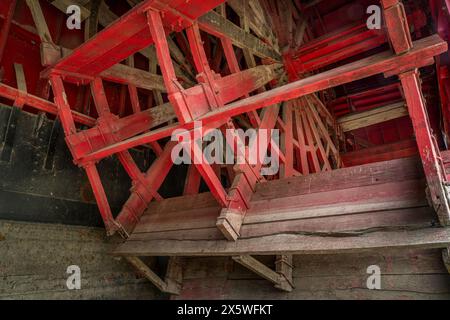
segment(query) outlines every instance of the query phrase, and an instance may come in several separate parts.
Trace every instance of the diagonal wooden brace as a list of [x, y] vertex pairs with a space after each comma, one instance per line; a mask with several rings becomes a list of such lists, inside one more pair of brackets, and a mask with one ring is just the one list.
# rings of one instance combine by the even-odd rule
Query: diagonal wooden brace
[[138, 257], [130, 256], [125, 259], [140, 272], [150, 281], [162, 292], [176, 295], [180, 294], [182, 282], [182, 269], [181, 258], [177, 257], [170, 257], [169, 262], [164, 280], [162, 279], [153, 271]]
[[[291, 292], [293, 290], [292, 279], [288, 280], [285, 273], [285, 269], [290, 267], [290, 273], [292, 276], [292, 263], [287, 263], [288, 259], [283, 260], [277, 259], [277, 271], [274, 271], [259, 261], [249, 255], [242, 255], [238, 256], [233, 256], [232, 259], [238, 263], [274, 284], [275, 288], [279, 289], [283, 291]], [[281, 264], [285, 264], [282, 267]]]

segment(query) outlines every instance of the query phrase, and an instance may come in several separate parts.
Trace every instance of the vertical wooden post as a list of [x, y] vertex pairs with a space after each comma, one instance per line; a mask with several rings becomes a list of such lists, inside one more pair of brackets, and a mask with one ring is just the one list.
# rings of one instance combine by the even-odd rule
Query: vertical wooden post
[[[415, 133], [420, 156], [422, 160], [427, 181], [431, 204], [432, 204], [437, 212], [440, 221], [442, 225], [450, 225], [449, 189], [444, 185], [445, 181], [444, 170], [441, 161], [440, 152], [436, 142], [435, 138], [432, 134], [426, 108], [426, 103], [422, 93], [419, 72], [416, 68], [409, 71], [404, 71], [399, 75]], [[406, 15], [404, 7], [400, 0], [382, 0], [386, 24], [393, 49], [398, 55], [403, 54], [411, 50], [413, 46]]]

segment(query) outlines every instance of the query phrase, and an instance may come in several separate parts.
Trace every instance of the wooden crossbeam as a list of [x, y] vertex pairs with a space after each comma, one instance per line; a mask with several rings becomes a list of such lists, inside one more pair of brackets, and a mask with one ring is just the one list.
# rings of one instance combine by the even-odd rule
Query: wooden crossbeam
[[424, 229], [405, 231], [379, 231], [360, 236], [338, 237], [340, 238], [290, 234], [266, 236], [252, 239], [241, 239], [236, 242], [229, 242], [225, 240], [186, 240], [182, 241], [166, 239], [162, 240], [138, 241], [128, 242], [119, 246], [113, 253], [117, 255], [164, 256], [225, 256], [246, 255], [250, 254], [255, 255], [291, 254], [295, 255], [314, 254], [332, 254], [365, 252], [369, 250], [408, 249], [418, 248], [429, 249], [447, 248], [450, 244], [450, 228], [424, 228]]

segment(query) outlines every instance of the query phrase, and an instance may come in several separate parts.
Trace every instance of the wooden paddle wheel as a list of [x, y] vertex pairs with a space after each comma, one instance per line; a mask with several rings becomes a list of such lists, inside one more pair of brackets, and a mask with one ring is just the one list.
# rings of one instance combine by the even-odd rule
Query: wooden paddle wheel
[[[365, 11], [361, 20], [336, 22], [333, 31], [309, 9], [321, 5], [303, 1], [139, 0], [126, 1], [131, 8], [119, 18], [101, 1], [78, 1], [83, 13], [87, 13], [83, 45], [71, 50], [53, 41], [38, 1], [27, 0], [41, 41], [42, 64], [40, 97], [28, 93], [25, 87], [0, 84], [0, 96], [13, 101], [16, 108], [28, 106], [58, 117], [75, 164], [85, 170], [108, 235], [120, 234], [124, 241], [113, 254], [124, 256], [163, 292], [180, 293], [183, 256], [232, 256], [234, 260], [286, 291], [292, 291], [292, 254], [355, 252], [385, 248], [446, 248], [450, 243], [449, 177], [446, 166], [448, 155], [441, 150], [430, 124], [419, 69], [434, 65], [437, 56], [439, 73], [444, 73], [447, 49], [446, 34], [410, 34], [409, 20], [421, 26], [417, 11], [407, 12], [401, 0], [361, 1], [366, 5], [373, 3], [381, 6], [385, 25], [380, 29], [367, 29]], [[215, 129], [226, 131], [255, 129], [263, 154], [277, 158], [281, 168], [272, 175], [260, 174], [267, 165], [262, 159], [253, 164], [244, 151], [244, 162], [237, 164], [208, 164], [203, 155], [206, 145], [198, 142]], [[116, 156], [131, 181], [130, 195], [119, 212], [113, 212], [97, 163]], [[185, 188], [171, 197], [164, 197], [160, 190], [174, 168], [173, 153], [179, 142], [172, 135], [181, 129], [192, 139], [188, 152], [193, 163], [182, 167], [174, 179]], [[412, 129], [408, 139], [376, 146], [364, 138], [363, 129], [400, 120]], [[143, 256], [170, 256], [166, 277], [159, 276], [144, 263]], [[136, 151], [150, 150], [154, 159], [148, 168], [141, 168], [132, 154]], [[276, 255], [275, 271], [253, 257], [258, 255]], [[227, 137], [224, 147], [247, 143], [237, 134]], [[270, 134], [274, 129], [280, 132], [279, 144]], [[442, 96], [446, 95], [446, 82], [439, 82]], [[379, 77], [381, 85], [363, 86]], [[60, 1], [50, 1], [56, 8], [65, 10]], [[342, 93], [353, 85], [360, 90]], [[8, 1], [12, 12], [17, 1]]]

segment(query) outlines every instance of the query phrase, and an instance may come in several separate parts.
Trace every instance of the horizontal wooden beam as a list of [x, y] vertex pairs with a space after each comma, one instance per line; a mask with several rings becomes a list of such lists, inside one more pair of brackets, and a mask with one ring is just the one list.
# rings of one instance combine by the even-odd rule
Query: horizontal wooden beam
[[380, 123], [399, 118], [409, 115], [407, 107], [405, 102], [401, 102], [393, 104], [376, 108], [366, 111], [350, 114], [339, 118], [338, 122], [341, 126], [344, 132], [346, 132], [366, 127]]
[[374, 232], [361, 235], [344, 237], [299, 235], [293, 234], [280, 234], [248, 239], [241, 239], [235, 243], [224, 240], [211, 240], [183, 241], [166, 239], [160, 240], [127, 242], [121, 245], [114, 251], [114, 255], [165, 256], [213, 256], [256, 255], [275, 255], [280, 253], [297, 255], [302, 254], [330, 254], [360, 252], [371, 250], [404, 249], [414, 249], [419, 248], [426, 249], [447, 248], [450, 244], [450, 228], [429, 228], [414, 230], [402, 230]]
[[149, 72], [135, 68], [130, 67], [122, 64], [117, 64], [109, 69], [102, 72], [100, 75], [103, 79], [108, 81], [135, 86], [135, 87], [150, 90], [156, 90], [166, 92], [166, 89], [162, 75], [153, 74]]
[[412, 157], [418, 154], [418, 150], [416, 142], [414, 139], [408, 139], [389, 144], [377, 146], [370, 147], [363, 149], [347, 153], [341, 154], [342, 161], [346, 167], [356, 166], [366, 164], [397, 159]]

